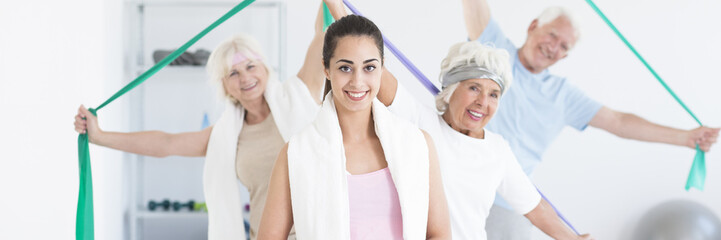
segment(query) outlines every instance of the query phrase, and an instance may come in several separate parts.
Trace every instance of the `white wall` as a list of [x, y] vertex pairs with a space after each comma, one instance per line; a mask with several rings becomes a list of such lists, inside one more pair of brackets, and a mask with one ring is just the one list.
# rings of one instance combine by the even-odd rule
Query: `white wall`
[[[595, 129], [578, 132], [569, 128], [562, 133], [545, 155], [545, 163], [538, 168], [533, 179], [538, 186], [580, 231], [591, 233], [600, 239], [628, 239], [642, 213], [661, 202], [679, 198], [697, 201], [711, 208], [717, 216], [721, 216], [720, 156], [718, 147], [706, 155], [708, 174], [705, 191], [684, 191], [685, 181], [695, 152], [687, 148], [625, 140]], [[637, 49], [706, 125], [721, 126], [721, 113], [716, 105], [721, 101], [721, 82], [715, 74], [716, 56], [721, 55], [721, 33], [717, 30], [721, 18], [718, 14], [721, 4], [713, 1], [633, 1], [607, 0], [596, 3], [620, 29]], [[569, 57], [550, 69], [554, 73], [566, 77], [590, 96], [610, 107], [621, 111], [630, 112], [664, 125], [687, 129], [696, 127], [695, 122], [673, 100], [642, 65], [583, 0], [537, 1], [519, 0], [491, 1], [491, 11], [512, 41], [519, 45], [524, 43], [527, 26], [546, 6], [557, 5], [569, 8], [578, 18], [582, 26], [582, 39]], [[357, 0], [352, 2], [378, 25], [384, 32], [429, 78], [436, 80], [439, 72], [439, 64], [451, 44], [466, 39], [460, 1], [441, 1], [419, 0], [413, 1]], [[288, 44], [288, 65], [292, 70], [300, 65], [312, 32], [310, 28], [317, 4], [306, 1], [288, 1], [288, 21], [289, 39], [299, 39]], [[389, 68], [410, 88], [420, 96], [430, 96], [404, 68], [386, 51]]]
[[[0, 41], [0, 108], [3, 112], [0, 124], [4, 126], [0, 141], [3, 157], [3, 166], [0, 170], [0, 181], [2, 192], [0, 204], [4, 208], [0, 218], [0, 239], [74, 239], [78, 186], [77, 134], [72, 128], [73, 118], [80, 103], [96, 106], [120, 87], [122, 68], [121, 35], [121, 1], [71, 0], [67, 1], [0, 1], [0, 27], [2, 34]], [[122, 208], [123, 204], [120, 153], [96, 147], [91, 147], [95, 204], [95, 228], [97, 239], [122, 239]], [[122, 128], [125, 102], [121, 100], [98, 112], [105, 121], [101, 125], [110, 128]]]
[[[72, 0], [68, 1], [3, 1], [0, 5], [0, 81], [0, 106], [4, 113], [0, 121], [5, 130], [0, 138], [5, 161], [0, 173], [3, 194], [0, 203], [5, 208], [0, 221], [0, 239], [70, 239], [74, 237], [78, 179], [76, 144], [77, 135], [72, 129], [72, 118], [80, 102], [94, 107], [122, 86], [122, 5], [119, 0]], [[708, 177], [705, 192], [682, 190], [694, 152], [685, 148], [623, 140], [594, 128], [581, 133], [566, 129], [550, 148], [534, 177], [536, 183], [581, 231], [589, 232], [602, 239], [626, 239], [642, 214], [651, 207], [668, 199], [685, 198], [704, 203], [721, 217], [720, 155], [714, 151], [707, 154]], [[715, 57], [721, 55], [721, 34], [718, 30], [720, 3], [709, 1], [636, 1], [606, 0], [598, 4], [706, 125], [721, 126], [721, 113], [715, 103], [721, 102], [721, 83], [714, 74]], [[507, 34], [517, 45], [523, 42], [527, 25], [547, 5], [562, 5], [575, 12], [582, 25], [582, 39], [569, 57], [552, 68], [553, 73], [565, 76], [592, 97], [615, 109], [634, 113], [662, 124], [680, 128], [694, 128], [695, 124], [582, 0], [562, 0], [554, 1], [506, 0], [490, 2], [493, 14]], [[414, 1], [362, 0], [353, 3], [378, 24], [387, 36], [432, 80], [437, 78], [440, 61], [451, 44], [465, 39], [460, 1]], [[91, 146], [95, 193], [97, 239], [116, 239], [122, 237], [123, 182], [121, 178], [121, 155], [117, 152]], [[287, 66], [291, 75], [299, 68], [311, 37], [317, 1], [286, 1], [288, 38]], [[121, 99], [99, 112], [105, 128], [123, 129], [127, 100]], [[430, 103], [430, 94], [387, 52], [388, 66], [406, 86]]]

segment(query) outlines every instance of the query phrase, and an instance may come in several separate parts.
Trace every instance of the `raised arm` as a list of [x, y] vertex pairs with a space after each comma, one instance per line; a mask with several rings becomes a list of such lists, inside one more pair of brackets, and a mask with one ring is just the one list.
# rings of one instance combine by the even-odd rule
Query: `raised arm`
[[656, 142], [688, 147], [694, 149], [697, 143], [703, 151], [709, 151], [711, 147], [717, 140], [719, 133], [719, 128], [700, 127], [692, 130], [684, 130], [667, 127], [653, 123], [633, 114], [619, 112], [603, 106], [594, 116], [589, 123], [590, 126], [600, 128], [620, 137], [630, 139], [651, 142]]
[[331, 14], [335, 20], [337, 20], [347, 15], [348, 15], [348, 13], [345, 8], [345, 6], [342, 1], [343, 0], [323, 0], [323, 1], [327, 6]]
[[463, 10], [464, 18], [469, 40], [474, 41], [478, 39], [481, 35], [488, 24], [490, 20], [490, 10], [488, 4], [486, 0], [462, 0], [463, 4]]
[[594, 239], [589, 234], [577, 235], [563, 223], [548, 202], [543, 199], [542, 198], [538, 205], [530, 212], [525, 215], [531, 222], [534, 225], [548, 235], [555, 239], [581, 239], [585, 240]]
[[258, 236], [257, 240], [286, 240], [293, 224], [293, 217], [291, 201], [291, 196], [289, 183], [288, 156], [287, 157], [288, 144], [286, 144], [280, 152], [272, 171], [266, 203], [261, 220]]
[[303, 65], [297, 74], [297, 77], [303, 81], [309, 90], [316, 103], [320, 104], [321, 102], [325, 79], [323, 72], [322, 57], [322, 50], [324, 34], [323, 29], [323, 14], [322, 3], [321, 6], [316, 17], [314, 29], [315, 29], [315, 34], [308, 48]]
[[76, 131], [81, 134], [87, 133], [91, 143], [131, 153], [156, 157], [164, 157], [172, 155], [187, 156], [195, 157], [200, 156], [205, 156], [212, 127], [209, 127], [200, 131], [171, 134], [159, 131], [148, 131], [127, 133], [102, 131], [99, 127], [97, 118], [84, 107], [80, 106], [74, 122]]
[[443, 187], [437, 153], [432, 138], [424, 130], [423, 132], [424, 136], [428, 145], [429, 153], [429, 178], [430, 184], [429, 195], [429, 210], [427, 228], [427, 239], [451, 239], [451, 233], [450, 220], [447, 203]]
[[377, 95], [377, 99], [381, 102], [386, 106], [390, 106], [393, 102], [397, 93], [398, 83], [397, 79], [386, 69], [388, 68], [383, 67], [383, 71], [381, 79], [381, 86]]

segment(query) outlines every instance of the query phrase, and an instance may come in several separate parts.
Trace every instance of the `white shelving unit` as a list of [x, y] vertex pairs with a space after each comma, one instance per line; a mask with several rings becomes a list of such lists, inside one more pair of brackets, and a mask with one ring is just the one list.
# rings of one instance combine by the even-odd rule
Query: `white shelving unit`
[[[148, 200], [160, 201], [165, 200], [186, 202], [191, 199], [197, 202], [204, 202], [202, 187], [202, 173], [204, 158], [174, 157], [156, 158], [125, 153], [126, 163], [124, 172], [128, 180], [126, 227], [126, 239], [207, 239], [207, 212], [191, 212], [186, 209], [177, 212], [160, 210], [148, 211]], [[173, 133], [202, 130], [203, 119], [206, 115], [211, 125], [221, 115], [222, 105], [216, 87], [209, 83], [205, 66], [167, 66], [130, 93], [129, 115], [130, 131], [159, 130]], [[173, 50], [180, 46], [240, 2], [219, 0], [208, 1], [196, 0], [175, 1], [169, 0], [125, 1], [126, 35], [126, 68], [125, 79], [129, 82], [154, 65], [152, 54], [154, 50]], [[242, 33], [255, 37], [261, 45], [269, 64], [278, 74], [279, 79], [285, 79], [287, 69], [283, 66], [286, 49], [284, 2], [277, 0], [258, 0], [219, 26], [190, 48], [191, 53], [200, 48], [211, 51], [221, 42], [235, 34]]]

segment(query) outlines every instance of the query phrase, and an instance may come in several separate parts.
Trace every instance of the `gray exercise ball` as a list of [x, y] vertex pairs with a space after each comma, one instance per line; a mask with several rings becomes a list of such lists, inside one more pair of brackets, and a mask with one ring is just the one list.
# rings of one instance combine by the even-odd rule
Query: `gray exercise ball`
[[635, 230], [633, 239], [638, 240], [721, 240], [721, 220], [708, 208], [696, 202], [685, 200], [674, 200], [662, 203], [648, 211], [641, 219]]

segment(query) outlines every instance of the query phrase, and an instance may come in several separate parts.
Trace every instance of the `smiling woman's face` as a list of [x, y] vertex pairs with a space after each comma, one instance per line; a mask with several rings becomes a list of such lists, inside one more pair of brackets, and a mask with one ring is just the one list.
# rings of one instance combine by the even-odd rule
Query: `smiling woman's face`
[[334, 101], [338, 110], [358, 111], [370, 108], [373, 100], [376, 96], [380, 88], [382, 68], [382, 58], [380, 55], [379, 50], [372, 38], [365, 36], [346, 36], [339, 39], [335, 50], [329, 62], [329, 66], [325, 70], [326, 77], [330, 80]]
[[257, 60], [249, 59], [244, 61], [234, 64], [223, 80], [223, 83], [226, 93], [241, 103], [255, 100], [262, 97], [264, 93], [268, 79], [268, 71], [263, 63]]
[[470, 79], [460, 82], [458, 86], [449, 99], [448, 108], [443, 115], [444, 120], [454, 129], [469, 136], [479, 138], [483, 138], [483, 129], [496, 112], [501, 94], [500, 86], [492, 80], [488, 79]]

